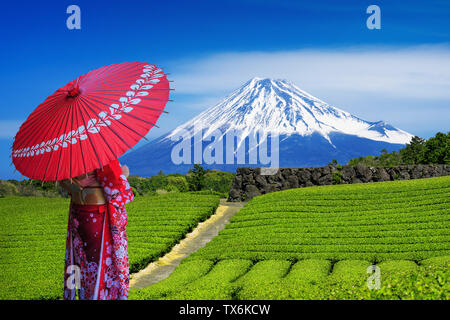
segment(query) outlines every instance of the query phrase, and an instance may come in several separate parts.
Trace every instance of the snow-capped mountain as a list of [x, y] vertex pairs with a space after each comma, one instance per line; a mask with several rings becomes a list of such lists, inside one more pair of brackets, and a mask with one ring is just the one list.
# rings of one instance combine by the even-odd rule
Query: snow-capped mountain
[[[205, 167], [234, 172], [237, 166], [262, 166], [258, 159], [256, 164], [249, 160], [251, 148], [259, 148], [265, 137], [279, 135], [279, 167], [317, 166], [325, 165], [333, 159], [346, 163], [350, 158], [380, 153], [380, 149], [397, 150], [410, 141], [413, 136], [382, 121], [368, 122], [326, 103], [302, 90], [287, 80], [263, 78], [253, 78], [214, 106], [210, 108], [158, 139], [149, 143], [141, 148], [122, 157], [121, 161], [127, 164], [135, 174], [146, 176], [152, 175], [162, 170], [166, 173], [178, 172], [184, 173], [196, 163], [201, 162]], [[227, 144], [227, 134], [236, 133], [236, 144], [245, 149], [245, 159], [240, 161], [236, 158], [234, 164], [226, 160]], [[177, 154], [182, 136], [184, 141], [189, 140], [190, 151], [186, 148], [179, 154], [192, 159], [177, 164]], [[211, 162], [211, 153], [208, 161], [205, 157], [205, 150], [213, 141], [215, 150], [212, 154], [215, 161]], [[200, 127], [203, 135], [198, 134]]]
[[185, 129], [190, 130], [198, 123], [209, 124], [209, 132], [219, 128], [227, 127], [227, 130], [235, 129], [244, 131], [243, 138], [247, 136], [255, 130], [288, 135], [297, 134], [305, 136], [317, 133], [321, 135], [331, 143], [329, 133], [338, 132], [378, 141], [401, 144], [408, 143], [412, 137], [409, 133], [395, 128], [382, 121], [373, 123], [362, 120], [338, 108], [331, 106], [297, 87], [287, 80], [275, 80], [267, 78], [263, 79], [255, 77], [213, 107], [206, 110], [171, 132], [166, 139], [177, 134], [181, 130]]

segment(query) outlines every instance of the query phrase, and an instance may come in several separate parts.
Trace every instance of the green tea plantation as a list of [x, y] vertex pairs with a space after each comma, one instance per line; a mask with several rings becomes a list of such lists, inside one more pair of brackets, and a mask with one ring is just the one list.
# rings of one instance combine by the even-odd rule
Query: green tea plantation
[[[63, 294], [64, 261], [68, 216], [69, 199], [58, 198], [28, 197], [6, 197], [0, 199], [0, 299], [61, 299]], [[138, 197], [131, 203], [126, 206], [129, 216], [127, 229], [130, 265], [130, 272], [136, 272], [167, 252], [200, 222], [208, 218], [215, 210], [219, 203], [219, 196], [215, 195], [183, 193], [170, 193], [165, 195], [142, 197]]]
[[450, 176], [428, 179], [302, 188], [277, 192], [255, 197], [231, 219], [229, 224], [208, 244], [184, 260], [168, 278], [146, 288], [131, 291], [130, 299], [450, 299]]

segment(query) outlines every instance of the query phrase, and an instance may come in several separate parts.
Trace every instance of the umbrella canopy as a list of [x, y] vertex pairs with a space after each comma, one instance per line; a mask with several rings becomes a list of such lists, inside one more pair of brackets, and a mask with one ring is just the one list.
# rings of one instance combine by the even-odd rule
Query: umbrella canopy
[[14, 139], [12, 150], [12, 160], [17, 170], [28, 178], [45, 181], [53, 181], [71, 178], [102, 167], [120, 156], [135, 145], [140, 139], [144, 137], [155, 124], [168, 101], [170, 88], [165, 74], [161, 69], [147, 63], [135, 62], [127, 62], [103, 67], [81, 76], [59, 89], [36, 108], [21, 126]]

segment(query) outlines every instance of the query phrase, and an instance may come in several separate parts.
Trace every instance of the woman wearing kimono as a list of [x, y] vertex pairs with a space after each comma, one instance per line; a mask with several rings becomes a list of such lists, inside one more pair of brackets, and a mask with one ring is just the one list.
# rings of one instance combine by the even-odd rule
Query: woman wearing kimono
[[79, 299], [94, 300], [124, 300], [128, 299], [129, 277], [128, 251], [126, 233], [127, 215], [125, 204], [134, 200], [134, 196], [127, 179], [129, 169], [125, 166], [121, 167], [118, 160], [114, 160], [104, 167], [70, 180], [63, 180], [61, 184], [71, 195], [65, 257], [64, 300], [71, 300], [76, 299], [76, 288]]

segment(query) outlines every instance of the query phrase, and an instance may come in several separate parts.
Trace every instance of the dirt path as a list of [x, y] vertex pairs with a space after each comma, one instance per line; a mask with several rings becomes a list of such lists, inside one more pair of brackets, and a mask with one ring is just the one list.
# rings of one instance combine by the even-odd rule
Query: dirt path
[[171, 251], [156, 261], [150, 264], [144, 269], [130, 276], [130, 288], [138, 289], [143, 288], [167, 278], [180, 263], [183, 259], [204, 246], [223, 229], [231, 217], [241, 209], [245, 203], [241, 202], [232, 202], [228, 203], [225, 199], [221, 199], [215, 214], [211, 215], [206, 221], [202, 222], [178, 244], [173, 247]]

